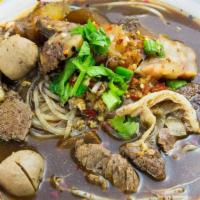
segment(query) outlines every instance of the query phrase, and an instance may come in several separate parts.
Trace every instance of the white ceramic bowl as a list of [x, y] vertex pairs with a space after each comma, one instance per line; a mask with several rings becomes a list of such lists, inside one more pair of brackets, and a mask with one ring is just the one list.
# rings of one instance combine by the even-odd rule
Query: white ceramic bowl
[[159, 0], [161, 1], [172, 6], [173, 7], [184, 12], [189, 15], [191, 15], [198, 19], [199, 21], [200, 19], [200, 0]]
[[7, 21], [11, 21], [24, 14], [34, 9], [37, 4], [37, 0], [0, 0], [0, 23], [7, 22]]

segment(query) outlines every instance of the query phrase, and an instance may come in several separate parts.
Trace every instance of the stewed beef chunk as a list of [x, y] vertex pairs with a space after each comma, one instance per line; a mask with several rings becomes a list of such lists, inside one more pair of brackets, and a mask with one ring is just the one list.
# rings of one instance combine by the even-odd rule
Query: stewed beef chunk
[[0, 139], [7, 141], [10, 140], [15, 140], [19, 141], [24, 140], [28, 132], [31, 125], [32, 117], [32, 113], [30, 107], [21, 100], [20, 100], [18, 96], [15, 92], [11, 91], [12, 92], [8, 92], [6, 99], [0, 106]]
[[175, 142], [176, 144], [177, 139], [176, 137], [170, 134], [170, 130], [167, 128], [161, 128], [158, 133], [157, 143], [160, 145], [161, 149], [165, 152], [167, 152], [173, 149]]
[[132, 167], [125, 158], [124, 158], [119, 154], [112, 154], [107, 164], [104, 172], [104, 176], [108, 179], [112, 181], [113, 185], [121, 189], [122, 191], [127, 192], [134, 192], [136, 191], [139, 184], [139, 180], [137, 175], [135, 171], [134, 171]]
[[40, 53], [40, 71], [45, 74], [48, 72], [57, 68], [59, 63], [69, 58], [75, 53], [76, 49], [81, 47], [83, 41], [82, 36], [78, 35], [72, 35], [68, 32], [60, 32], [62, 33], [57, 33], [55, 34], [46, 41]]
[[78, 161], [80, 162], [80, 164], [88, 170], [93, 172], [94, 173], [102, 175], [103, 173], [105, 166], [110, 158], [111, 154], [109, 150], [106, 149], [102, 146], [98, 144], [90, 144], [80, 143], [84, 140], [79, 140], [76, 144], [75, 156]]
[[133, 143], [127, 143], [120, 148], [120, 153], [124, 156], [130, 159], [130, 160], [136, 167], [145, 172], [153, 178], [157, 180], [161, 180], [165, 179], [166, 176], [165, 171], [165, 163], [162, 157], [161, 156], [160, 152], [156, 149], [152, 147], [144, 147], [140, 145], [136, 145]]
[[[200, 109], [200, 85], [199, 81], [196, 83], [189, 83], [185, 86], [177, 90], [177, 92], [183, 95], [189, 100], [193, 107], [196, 111], [197, 113], [197, 117], [199, 121], [200, 119], [200, 111], [199, 113]], [[199, 79], [199, 74], [198, 77]]]
[[38, 19], [36, 24], [39, 31], [39, 32], [47, 38], [51, 37], [53, 35], [57, 32], [64, 32], [69, 31], [78, 26], [76, 25], [78, 24], [67, 22], [68, 21], [53, 20], [46, 18], [42, 18]]
[[99, 144], [86, 144], [82, 141], [84, 140], [80, 140], [76, 143], [75, 152], [75, 156], [76, 158], [83, 167], [87, 170], [95, 174], [100, 175], [112, 182], [114, 186], [115, 186], [124, 192], [134, 192], [137, 190], [139, 183], [139, 179], [136, 173], [132, 167], [125, 158], [118, 154], [111, 154], [111, 152]]

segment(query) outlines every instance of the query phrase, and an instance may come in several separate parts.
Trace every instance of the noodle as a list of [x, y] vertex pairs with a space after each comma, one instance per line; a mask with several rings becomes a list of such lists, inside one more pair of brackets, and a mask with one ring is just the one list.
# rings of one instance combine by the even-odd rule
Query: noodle
[[73, 110], [70, 114], [70, 115], [67, 125], [64, 135], [65, 138], [70, 135], [70, 134], [72, 127], [73, 120], [75, 116], [75, 112]]
[[[41, 80], [38, 85], [33, 91], [29, 87], [29, 97], [33, 96], [33, 101], [35, 110], [35, 116], [32, 120], [32, 126], [35, 128], [31, 130], [31, 134], [35, 137], [47, 139], [45, 138], [62, 136], [66, 137], [70, 136], [70, 135], [72, 131], [73, 121], [77, 112], [74, 110], [69, 111], [59, 105], [59, 101], [57, 103], [58, 97], [50, 92], [46, 87], [49, 84]], [[32, 91], [34, 95], [31, 94]], [[29, 104], [31, 103], [29, 100]]]
[[41, 139], [49, 139], [59, 137], [57, 135], [47, 134], [43, 134], [39, 133], [36, 129], [31, 128], [30, 130], [30, 134], [35, 137]]
[[33, 93], [33, 97], [35, 105], [35, 111], [36, 115], [44, 128], [51, 133], [55, 134], [56, 135], [62, 135], [64, 134], [64, 130], [63, 129], [59, 129], [52, 126], [46, 121], [42, 115], [39, 107], [39, 103], [38, 98], [39, 100], [38, 93], [38, 89], [35, 89]]
[[57, 111], [48, 96], [43, 93], [42, 88], [42, 84], [44, 83], [40, 82], [39, 87], [40, 92], [49, 108], [53, 114], [59, 118], [64, 120], [68, 120], [69, 118], [69, 114], [63, 115], [62, 113], [58, 112]]
[[50, 121], [54, 121], [54, 122], [59, 120], [59, 118], [57, 116], [48, 114], [42, 114], [45, 120]]
[[56, 110], [62, 113], [66, 113], [66, 109], [62, 108], [61, 106], [57, 104], [53, 101], [52, 102], [52, 103]]
[[41, 112], [45, 112], [44, 113], [48, 111], [49, 111], [49, 109], [47, 105], [46, 104], [42, 104], [40, 108]]
[[58, 96], [50, 91], [48, 88], [49, 88], [49, 84], [46, 82], [43, 83], [44, 85], [43, 89], [45, 94], [54, 100], [58, 101], [59, 103], [59, 96]]
[[30, 104], [31, 100], [32, 92], [37, 81], [39, 81], [39, 77], [40, 78], [38, 74], [36, 77], [32, 82], [27, 92], [26, 99], [26, 103], [29, 104]]
[[44, 88], [44, 93], [51, 98], [57, 101], [59, 101], [59, 97], [51, 92], [46, 88]]
[[35, 118], [33, 118], [32, 121], [32, 126], [38, 129], [43, 129], [43, 127], [39, 120]]

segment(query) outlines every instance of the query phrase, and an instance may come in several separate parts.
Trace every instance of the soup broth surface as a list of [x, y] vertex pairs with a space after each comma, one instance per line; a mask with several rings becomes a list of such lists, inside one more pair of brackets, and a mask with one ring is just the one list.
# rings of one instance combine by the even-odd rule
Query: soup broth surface
[[[85, 178], [85, 174], [73, 160], [69, 149], [60, 149], [57, 145], [58, 141], [57, 139], [45, 140], [39, 140], [29, 136], [27, 143], [20, 144], [16, 142], [10, 143], [0, 143], [0, 162], [14, 151], [21, 149], [33, 149], [39, 152], [46, 159], [46, 169], [44, 179], [36, 196], [31, 198], [23, 198], [29, 200], [37, 199], [40, 200], [72, 200], [79, 199], [66, 192], [60, 192], [52, 187], [50, 180], [50, 177], [54, 175], [65, 177], [66, 186], [70, 187], [74, 186], [81, 190], [90, 192], [98, 195], [117, 200], [123, 200], [127, 198], [127, 196], [110, 185], [110, 189], [103, 191], [98, 187], [87, 182]], [[154, 181], [146, 175], [137, 170], [140, 177], [140, 186], [137, 193], [132, 195], [138, 198], [141, 197], [149, 197], [153, 190], [157, 190], [171, 187], [188, 182], [189, 184], [184, 185], [190, 199], [198, 199], [200, 195], [200, 148], [194, 151], [184, 153], [180, 153], [180, 148], [185, 144], [191, 142], [200, 147], [200, 136], [194, 135], [190, 135], [190, 136], [176, 143], [175, 149], [171, 155], [163, 155], [166, 161], [167, 177], [164, 181], [158, 182]], [[99, 7], [98, 12], [107, 17], [112, 23], [118, 23], [128, 16], [129, 17], [137, 17], [142, 25], [153, 33], [160, 34], [167, 34], [170, 38], [181, 41], [195, 50], [198, 58], [200, 57], [200, 27], [192, 22], [191, 17], [186, 17], [174, 12], [169, 12], [171, 14], [163, 13], [166, 18], [168, 23], [164, 24], [158, 17], [147, 13], [142, 10], [131, 8], [127, 6], [109, 7]], [[112, 151], [113, 153], [118, 152], [119, 146], [123, 143], [112, 138], [101, 130], [99, 130], [99, 135], [102, 140], [104, 146]], [[200, 66], [199, 59], [197, 64]], [[198, 81], [198, 77], [194, 81]]]

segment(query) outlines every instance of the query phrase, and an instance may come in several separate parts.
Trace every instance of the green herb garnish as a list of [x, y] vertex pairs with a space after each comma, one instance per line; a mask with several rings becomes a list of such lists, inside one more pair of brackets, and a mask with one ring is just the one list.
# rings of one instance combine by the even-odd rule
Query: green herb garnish
[[107, 92], [106, 92], [102, 95], [102, 99], [103, 101], [106, 105], [107, 106], [108, 110], [112, 110], [121, 104], [121, 100], [120, 97], [115, 94], [110, 90]]
[[119, 83], [115, 83], [113, 79], [108, 83], [108, 85], [111, 91], [115, 94], [119, 96], [121, 96], [125, 93], [127, 88], [123, 88], [124, 85], [120, 85]]
[[167, 86], [174, 90], [178, 89], [186, 85], [187, 85], [187, 81], [183, 80], [167, 80], [166, 83]]
[[132, 76], [133, 78], [134, 72], [133, 71], [123, 67], [120, 66], [116, 68], [115, 72], [120, 75], [124, 77], [127, 81], [131, 80]]
[[62, 95], [58, 95], [60, 96], [60, 100], [63, 105], [67, 102], [67, 101], [72, 95], [72, 89], [73, 89], [71, 85], [68, 83], [67, 83], [65, 87], [64, 93]]
[[137, 131], [139, 127], [139, 123], [136, 122], [131, 118], [126, 119], [124, 116], [120, 117], [122, 116], [118, 116], [114, 117], [115, 118], [109, 120], [109, 122], [111, 125], [123, 139], [131, 139], [133, 136]]
[[80, 26], [77, 27], [71, 31], [73, 35], [74, 34], [78, 34], [82, 35], [83, 39], [88, 42], [91, 46], [92, 50], [97, 54], [101, 54], [103, 55], [107, 53], [111, 42], [109, 37], [106, 35], [105, 31], [101, 28], [97, 28], [91, 20], [88, 20], [87, 24]]
[[146, 39], [144, 41], [144, 51], [146, 55], [153, 56], [163, 57], [165, 56], [164, 47], [158, 40]]
[[65, 101], [64, 95], [65, 96], [66, 96], [66, 92], [65, 89], [66, 91], [66, 86], [67, 82], [73, 74], [75, 72], [76, 68], [76, 67], [73, 63], [73, 59], [71, 59], [65, 62], [65, 67], [63, 71], [51, 82], [50, 87], [49, 89], [54, 93], [58, 95], [60, 98], [62, 103], [63, 102]]
[[90, 77], [99, 77], [106, 76], [107, 78], [108, 74], [106, 68], [103, 66], [93, 66], [90, 68], [88, 68], [87, 73]]
[[[132, 72], [122, 67], [118, 68], [116, 73], [111, 70], [103, 65], [95, 66], [95, 61], [91, 52], [89, 44], [87, 41], [84, 41], [81, 47], [78, 52], [77, 56], [70, 59], [66, 61], [65, 67], [63, 72], [62, 72], [54, 79], [50, 85], [50, 90], [54, 93], [58, 95], [62, 104], [65, 104], [70, 97], [77, 96], [82, 96], [87, 91], [89, 84], [90, 79], [99, 78], [105, 77], [108, 82], [108, 86], [109, 90], [102, 95], [102, 99], [106, 105], [109, 110], [111, 110], [115, 108], [121, 104], [121, 97], [126, 91], [128, 87], [127, 81], [132, 77]], [[75, 73], [77, 77], [75, 83], [71, 83], [69, 80]]]
[[[79, 51], [79, 52], [77, 56], [66, 61], [64, 71], [63, 71], [51, 82], [50, 86], [50, 90], [54, 93], [58, 95], [60, 98], [62, 104], [66, 103], [69, 98], [73, 96], [78, 96], [84, 92], [79, 89], [79, 88], [82, 84], [85, 78], [87, 69], [95, 63], [93, 56], [91, 54], [89, 44], [85, 41], [82, 46]], [[80, 73], [74, 85], [73, 86], [68, 83], [68, 82], [71, 77], [77, 70], [77, 68], [80, 72]]]

